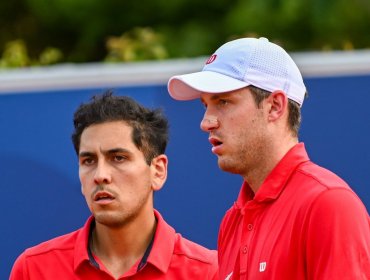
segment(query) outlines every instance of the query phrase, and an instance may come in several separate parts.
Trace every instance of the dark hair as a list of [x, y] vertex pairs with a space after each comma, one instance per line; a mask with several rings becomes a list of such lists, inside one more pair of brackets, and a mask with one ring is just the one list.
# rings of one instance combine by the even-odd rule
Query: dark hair
[[[288, 113], [289, 111], [288, 120], [289, 127], [294, 136], [298, 138], [298, 134], [301, 122], [301, 112], [300, 107], [298, 103], [290, 99], [288, 99]], [[252, 86], [248, 86], [252, 93], [257, 106], [259, 106], [261, 102], [271, 94], [271, 92], [262, 89], [251, 85]], [[306, 95], [307, 97], [307, 92]]]
[[126, 96], [113, 96], [113, 91], [107, 91], [100, 95], [96, 95], [91, 98], [90, 102], [80, 105], [74, 114], [73, 120], [75, 129], [72, 135], [72, 140], [76, 153], [79, 153], [81, 135], [86, 128], [94, 124], [99, 124], [112, 121], [124, 121], [133, 128], [132, 139], [137, 148], [143, 152], [147, 164], [150, 165], [153, 158], [165, 152], [168, 140], [168, 122], [160, 109], [151, 110], [141, 105], [131, 98]]

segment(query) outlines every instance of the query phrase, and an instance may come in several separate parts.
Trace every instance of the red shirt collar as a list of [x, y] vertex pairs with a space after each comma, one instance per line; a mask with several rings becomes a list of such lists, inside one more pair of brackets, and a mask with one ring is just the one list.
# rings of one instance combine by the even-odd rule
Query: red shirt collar
[[[170, 265], [171, 260], [174, 250], [176, 238], [175, 230], [171, 226], [166, 223], [158, 211], [154, 209], [154, 213], [157, 220], [157, 226], [152, 248], [148, 258], [147, 262], [155, 266], [164, 273], [166, 273]], [[92, 215], [86, 222], [82, 229], [78, 233], [76, 240], [74, 252], [75, 257], [74, 262], [74, 270], [76, 271], [80, 265], [85, 262], [89, 262], [88, 249], [88, 245], [89, 233], [91, 225], [94, 219]]]
[[235, 204], [235, 207], [240, 209], [244, 206], [246, 202], [252, 199], [257, 202], [261, 202], [271, 200], [275, 200], [280, 194], [284, 188], [290, 176], [297, 167], [301, 163], [309, 161], [309, 158], [305, 149], [304, 143], [298, 143], [288, 151], [285, 155], [274, 168], [266, 178], [258, 191], [255, 195], [250, 187], [247, 182], [244, 182], [241, 189], [237, 200]]
[[155, 266], [164, 273], [166, 273], [170, 265], [174, 250], [176, 238], [175, 230], [171, 226], [167, 224], [158, 211], [154, 210], [155, 215], [157, 220], [157, 226], [153, 246], [148, 258], [147, 262]]
[[78, 233], [75, 243], [74, 256], [75, 256], [74, 261], [74, 270], [76, 271], [81, 264], [86, 261], [89, 262], [88, 249], [89, 233], [91, 225], [91, 224], [94, 220], [94, 216], [90, 216], [83, 227]]

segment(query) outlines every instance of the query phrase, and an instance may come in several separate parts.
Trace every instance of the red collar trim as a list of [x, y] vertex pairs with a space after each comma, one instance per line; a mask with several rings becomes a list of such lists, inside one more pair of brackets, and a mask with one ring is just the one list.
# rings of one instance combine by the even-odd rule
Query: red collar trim
[[[158, 211], [154, 210], [155, 215], [157, 220], [157, 226], [152, 247], [148, 257], [147, 262], [158, 268], [158, 269], [164, 273], [166, 273], [170, 265], [170, 264], [174, 250], [176, 238], [175, 230], [171, 226], [166, 223]], [[86, 222], [82, 229], [78, 233], [75, 243], [74, 257], [74, 270], [77, 271], [80, 266], [85, 262], [89, 262], [88, 249], [88, 244], [89, 232], [91, 224], [95, 219], [92, 215]]]
[[174, 229], [169, 225], [165, 221], [157, 210], [153, 210], [157, 220], [157, 226], [152, 249], [147, 260], [147, 262], [155, 266], [164, 273], [168, 271], [171, 261], [174, 250], [176, 238], [176, 234]]
[[75, 256], [74, 261], [74, 270], [77, 271], [77, 270], [82, 263], [86, 261], [89, 261], [88, 250], [88, 245], [89, 235], [91, 224], [94, 220], [94, 216], [90, 216], [88, 220], [86, 222], [83, 227], [78, 233], [75, 243], [74, 256]]

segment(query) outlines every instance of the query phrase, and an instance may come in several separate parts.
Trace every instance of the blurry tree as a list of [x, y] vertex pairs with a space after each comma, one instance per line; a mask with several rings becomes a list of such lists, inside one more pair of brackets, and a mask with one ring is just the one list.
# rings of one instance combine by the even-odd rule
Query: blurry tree
[[31, 65], [30, 64], [30, 60], [28, 55], [27, 48], [22, 40], [16, 40], [7, 43], [1, 59], [0, 62], [0, 67], [3, 68], [23, 67]]
[[145, 60], [160, 59], [164, 59], [168, 57], [167, 52], [165, 48], [162, 44], [160, 35], [156, 34], [152, 29], [148, 28], [136, 28], [131, 31], [125, 33], [119, 37], [114, 37], [108, 38], [107, 42], [108, 56], [104, 59], [108, 62], [133, 61]]
[[46, 65], [55, 64], [61, 61], [63, 57], [63, 55], [61, 51], [59, 49], [51, 47], [47, 47], [46, 49], [42, 51], [43, 52], [39, 55], [39, 59], [37, 63], [41, 64], [42, 65]]
[[[125, 44], [126, 51], [132, 47], [127, 47], [129, 35], [131, 44], [136, 40], [136, 54], [129, 59], [143, 59], [143, 52], [150, 56], [144, 59], [162, 58], [162, 54], [158, 56], [158, 46], [166, 50], [168, 57], [189, 57], [207, 55], [224, 42], [233, 38], [250, 35], [267, 37], [271, 40], [281, 44], [290, 51], [295, 50], [370, 48], [370, 0], [299, 0], [170, 0], [104, 0], [13, 0], [0, 2], [0, 52], [4, 52], [7, 42], [21, 39], [25, 45], [32, 64], [47, 46], [53, 46], [63, 52], [63, 61], [76, 62], [102, 61], [107, 56], [112, 59], [113, 46], [119, 41], [119, 49]], [[146, 43], [135, 34], [140, 26], [150, 27], [156, 35], [160, 34], [161, 41], [157, 43]], [[50, 57], [61, 59], [61, 53], [54, 52]], [[112, 44], [112, 38], [121, 39]], [[121, 58], [114, 54], [116, 60]], [[48, 60], [52, 52], [48, 52]], [[124, 39], [121, 34], [126, 34]]]
[[277, 41], [289, 50], [308, 50], [333, 49], [366, 48], [370, 47], [370, 0], [355, 0], [351, 1], [341, 0], [303, 0], [299, 1], [293, 0], [239, 0], [230, 13], [226, 16], [225, 23], [230, 34], [248, 34], [252, 33], [269, 38], [273, 41]]
[[342, 0], [332, 0], [320, 1], [316, 0], [316, 5], [313, 7], [314, 15], [312, 22], [313, 29], [315, 36], [312, 41], [311, 46], [314, 48], [339, 49], [355, 48], [357, 49], [370, 47], [370, 0], [354, 0], [350, 1]]
[[60, 62], [63, 56], [61, 51], [59, 49], [48, 47], [42, 51], [37, 59], [31, 59], [28, 53], [28, 49], [23, 40], [17, 40], [11, 41], [6, 44], [4, 51], [0, 59], [0, 68], [9, 68], [24, 67], [34, 65], [47, 65], [54, 64]]

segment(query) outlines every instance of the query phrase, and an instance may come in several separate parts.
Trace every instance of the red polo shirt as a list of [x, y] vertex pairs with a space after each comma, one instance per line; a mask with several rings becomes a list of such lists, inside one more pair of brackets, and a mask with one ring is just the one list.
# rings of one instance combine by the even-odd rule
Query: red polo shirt
[[[69, 234], [47, 241], [27, 250], [18, 257], [13, 267], [10, 278], [12, 280], [51, 280], [83, 279], [94, 280], [109, 280], [114, 279], [99, 260], [96, 256], [92, 256], [88, 249], [88, 242], [90, 227], [94, 217], [90, 217], [83, 228]], [[197, 279], [201, 280], [208, 279], [218, 279], [217, 252], [207, 249], [184, 238], [165, 222], [159, 213], [155, 210], [155, 215], [157, 219], [157, 227], [153, 242], [152, 247], [147, 249], [148, 256], [144, 263], [140, 261], [121, 277], [118, 279], [145, 279], [162, 280]], [[139, 263], [141, 268], [138, 269]]]
[[343, 180], [331, 172], [312, 163], [307, 155], [302, 142], [291, 149], [266, 178], [256, 195], [252, 191], [247, 183], [243, 184], [238, 198], [234, 205], [227, 212], [221, 224], [218, 243], [220, 279], [238, 279], [309, 280], [332, 279], [349, 280], [370, 279], [370, 233], [369, 216], [365, 207], [358, 197]]

